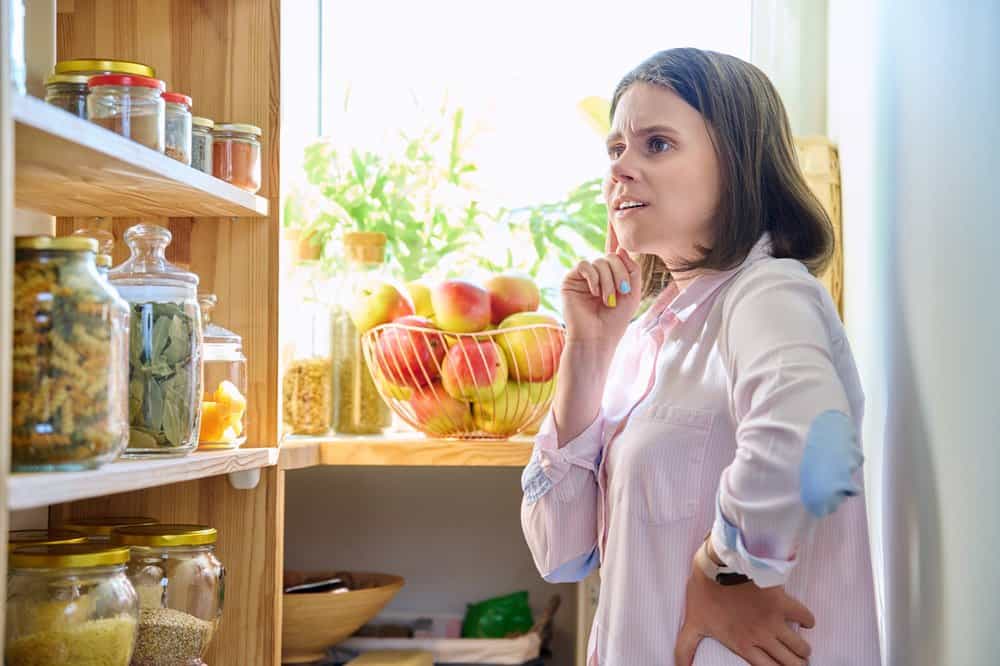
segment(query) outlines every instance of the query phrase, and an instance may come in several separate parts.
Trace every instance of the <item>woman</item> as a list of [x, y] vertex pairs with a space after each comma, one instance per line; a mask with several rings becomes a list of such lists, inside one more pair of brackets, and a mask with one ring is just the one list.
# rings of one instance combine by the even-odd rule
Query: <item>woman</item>
[[[523, 475], [522, 524], [538, 569], [551, 582], [577, 581], [601, 565], [600, 601], [589, 641], [590, 665], [611, 666], [774, 664], [876, 666], [880, 659], [864, 499], [860, 495], [862, 393], [852, 356], [833, 303], [813, 274], [824, 266], [832, 253], [832, 225], [798, 169], [788, 121], [776, 91], [762, 72], [737, 58], [689, 48], [660, 52], [624, 77], [614, 93], [605, 196], [610, 216], [607, 256], [577, 264], [562, 283], [567, 335], [553, 409], [539, 433], [534, 454]], [[652, 306], [634, 322], [641, 301], [649, 298]]]

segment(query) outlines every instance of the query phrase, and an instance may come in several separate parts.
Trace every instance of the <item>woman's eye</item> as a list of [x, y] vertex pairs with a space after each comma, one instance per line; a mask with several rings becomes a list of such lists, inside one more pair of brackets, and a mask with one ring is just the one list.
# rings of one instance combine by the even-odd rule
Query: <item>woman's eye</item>
[[662, 137], [654, 137], [649, 140], [648, 145], [650, 152], [657, 153], [665, 152], [673, 147], [671, 143]]
[[617, 159], [621, 156], [624, 151], [624, 146], [621, 144], [615, 144], [608, 147], [608, 154], [611, 159]]

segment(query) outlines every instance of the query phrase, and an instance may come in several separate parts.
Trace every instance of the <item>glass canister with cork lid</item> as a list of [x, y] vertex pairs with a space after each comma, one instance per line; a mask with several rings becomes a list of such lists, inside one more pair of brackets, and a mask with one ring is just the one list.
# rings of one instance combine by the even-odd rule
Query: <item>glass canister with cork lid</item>
[[203, 379], [202, 334], [200, 311], [197, 298], [198, 277], [168, 262], [164, 254], [173, 236], [168, 229], [152, 224], [140, 224], [127, 229], [124, 239], [131, 251], [131, 257], [110, 272], [109, 279], [131, 309], [129, 368], [129, 407], [130, 441], [124, 455], [131, 457], [184, 455], [197, 447]]
[[242, 337], [212, 322], [212, 314], [218, 302], [215, 294], [201, 294], [199, 298], [203, 323], [205, 392], [202, 404], [199, 449], [226, 449], [239, 447], [246, 441], [247, 379], [247, 360], [243, 352]]
[[367, 367], [362, 349], [361, 335], [351, 316], [352, 308], [362, 292], [369, 289], [377, 288], [388, 280], [385, 268], [386, 235], [379, 232], [349, 232], [344, 234], [344, 249], [347, 265], [341, 286], [336, 290], [340, 297], [333, 313], [333, 363], [336, 401], [335, 408], [334, 427], [337, 432], [347, 434], [375, 434], [380, 433], [392, 423], [392, 412], [380, 396]]

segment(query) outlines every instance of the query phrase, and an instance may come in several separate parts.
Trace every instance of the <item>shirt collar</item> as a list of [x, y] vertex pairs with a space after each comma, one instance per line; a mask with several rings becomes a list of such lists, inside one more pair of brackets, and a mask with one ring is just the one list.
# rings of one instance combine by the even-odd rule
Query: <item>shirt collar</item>
[[760, 260], [771, 256], [772, 246], [769, 233], [765, 232], [758, 240], [742, 263], [735, 268], [724, 271], [711, 271], [698, 276], [688, 286], [684, 291], [679, 293], [675, 284], [671, 282], [657, 298], [640, 321], [641, 330], [648, 330], [658, 323], [664, 326], [667, 322], [662, 316], [665, 310], [670, 312], [679, 321], [684, 322], [721, 286], [731, 278], [748, 266]]

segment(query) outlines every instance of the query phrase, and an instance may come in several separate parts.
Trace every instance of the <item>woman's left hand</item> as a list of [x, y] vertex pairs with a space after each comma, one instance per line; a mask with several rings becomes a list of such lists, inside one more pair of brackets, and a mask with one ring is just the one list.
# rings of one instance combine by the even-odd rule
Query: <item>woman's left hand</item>
[[807, 642], [788, 625], [790, 621], [810, 629], [816, 623], [812, 614], [803, 604], [786, 594], [783, 587], [760, 588], [751, 582], [736, 585], [724, 586], [712, 581], [695, 565], [690, 573], [687, 585], [685, 615], [675, 649], [675, 662], [677, 666], [692, 666], [697, 648], [703, 638], [712, 637], [754, 666], [801, 666], [806, 664], [811, 650]]

